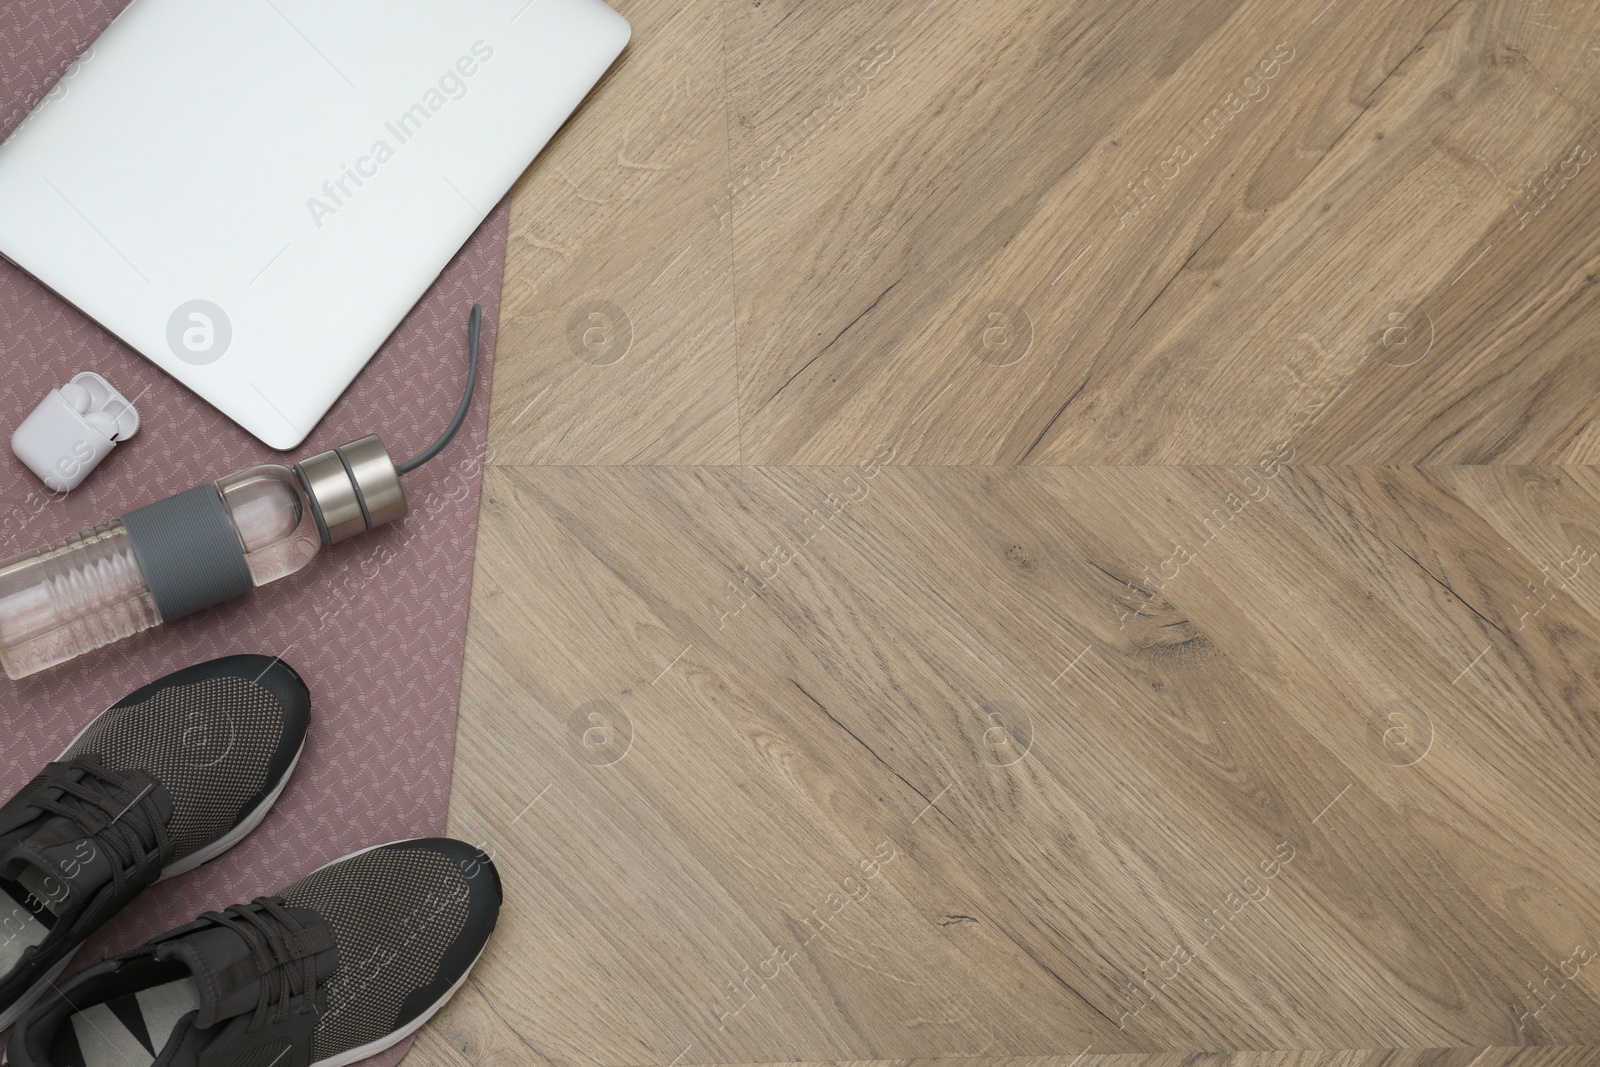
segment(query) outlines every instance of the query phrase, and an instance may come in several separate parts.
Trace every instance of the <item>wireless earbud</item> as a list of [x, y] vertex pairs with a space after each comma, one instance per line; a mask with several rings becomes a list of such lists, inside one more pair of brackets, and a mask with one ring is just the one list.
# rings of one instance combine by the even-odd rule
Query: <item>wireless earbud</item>
[[63, 400], [78, 414], [83, 415], [89, 413], [92, 402], [91, 393], [83, 386], [74, 382], [60, 387], [59, 392]]
[[115, 440], [119, 432], [117, 418], [107, 411], [99, 410], [84, 414], [84, 421], [90, 426], [110, 440]]

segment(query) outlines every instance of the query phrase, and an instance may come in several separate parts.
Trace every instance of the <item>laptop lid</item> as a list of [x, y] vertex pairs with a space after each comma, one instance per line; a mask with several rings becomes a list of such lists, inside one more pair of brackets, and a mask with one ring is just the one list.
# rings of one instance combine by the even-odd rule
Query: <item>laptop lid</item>
[[271, 447], [288, 450], [302, 441], [616, 58], [631, 36], [627, 22], [600, 0], [134, 0], [0, 148], [0, 253], [89, 315]]

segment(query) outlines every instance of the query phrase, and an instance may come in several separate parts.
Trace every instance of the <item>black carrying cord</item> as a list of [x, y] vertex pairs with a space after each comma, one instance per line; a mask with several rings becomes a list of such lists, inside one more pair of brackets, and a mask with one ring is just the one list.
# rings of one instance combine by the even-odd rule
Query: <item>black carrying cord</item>
[[397, 474], [404, 475], [411, 473], [434, 458], [448, 446], [460, 430], [468, 415], [475, 390], [479, 362], [482, 309], [480, 305], [474, 304], [469, 319], [469, 371], [465, 390], [455, 416], [439, 438], [418, 456], [396, 467]]

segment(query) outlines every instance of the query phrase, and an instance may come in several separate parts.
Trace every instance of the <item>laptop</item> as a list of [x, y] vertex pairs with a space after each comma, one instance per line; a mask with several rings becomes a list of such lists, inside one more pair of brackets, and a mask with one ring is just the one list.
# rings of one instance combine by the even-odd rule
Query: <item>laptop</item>
[[300, 444], [622, 51], [632, 31], [603, 0], [133, 0], [0, 148], [0, 253], [90, 316], [269, 446], [287, 450]]

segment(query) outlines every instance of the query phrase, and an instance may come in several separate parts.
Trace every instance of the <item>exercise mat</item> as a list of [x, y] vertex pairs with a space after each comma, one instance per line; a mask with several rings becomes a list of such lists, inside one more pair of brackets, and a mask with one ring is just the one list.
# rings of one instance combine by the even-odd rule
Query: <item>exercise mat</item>
[[[0, 260], [0, 441], [49, 393], [79, 371], [98, 371], [135, 402], [144, 422], [135, 439], [119, 445], [76, 492], [52, 495], [9, 452], [0, 447], [0, 557], [8, 557], [257, 462], [285, 464], [377, 431], [397, 461], [418, 453], [443, 429], [456, 409], [466, 377], [466, 323], [472, 303], [484, 305], [482, 372], [470, 418], [451, 448], [405, 480], [412, 513], [399, 522], [324, 552], [306, 570], [246, 596], [21, 681], [0, 680], [0, 799], [9, 798], [104, 708], [145, 683], [187, 665], [236, 652], [280, 656], [305, 677], [315, 701], [309, 739], [297, 771], [275, 808], [256, 831], [219, 860], [153, 888], [80, 951], [72, 969], [89, 965], [205, 911], [271, 892], [327, 861], [368, 845], [445, 830], [508, 212], [501, 203], [305, 443], [289, 455], [273, 452], [20, 270]], [[18, 0], [0, 8], [0, 139], [9, 134], [123, 7], [121, 0]], [[369, 1062], [393, 1064], [410, 1041]]]

